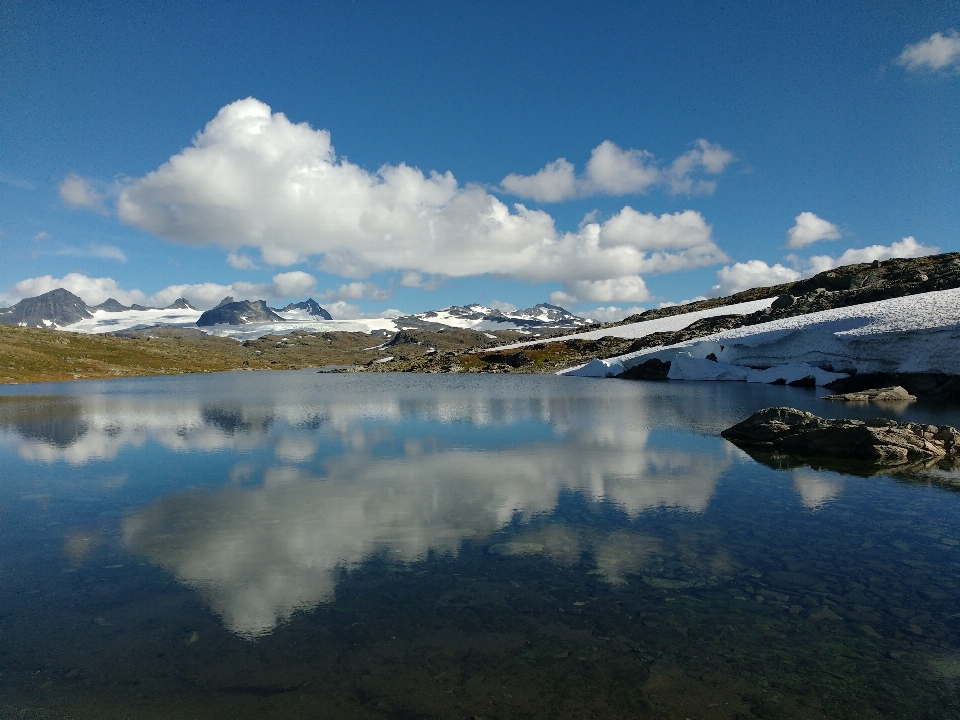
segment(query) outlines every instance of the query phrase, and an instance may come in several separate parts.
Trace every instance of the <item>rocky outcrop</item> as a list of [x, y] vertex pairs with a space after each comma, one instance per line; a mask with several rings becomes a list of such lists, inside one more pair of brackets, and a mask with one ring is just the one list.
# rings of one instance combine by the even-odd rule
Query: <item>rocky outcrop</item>
[[747, 451], [817, 458], [831, 458], [849, 463], [903, 470], [927, 468], [939, 462], [960, 457], [960, 433], [953, 427], [906, 423], [880, 418], [864, 421], [848, 419], [823, 419], [811, 413], [784, 407], [774, 407], [759, 411], [743, 421], [723, 431], [721, 436]]
[[113, 298], [109, 298], [98, 305], [91, 307], [90, 310], [100, 310], [108, 312], [122, 312], [130, 310], [130, 307], [125, 306], [115, 299]]
[[632, 316], [611, 325], [620, 325], [649, 320], [771, 297], [777, 297], [770, 308], [750, 315], [742, 316], [739, 325], [751, 325], [796, 315], [933, 291], [960, 287], [960, 253], [948, 253], [917, 258], [898, 258], [844, 266], [820, 273], [808, 279], [764, 288], [755, 288], [726, 297], [699, 301], [683, 305], [656, 309]]
[[173, 303], [163, 308], [163, 310], [196, 310], [185, 298], [181, 297], [176, 299]]
[[904, 388], [908, 393], [920, 397], [935, 397], [960, 399], [960, 376], [943, 373], [858, 373], [847, 378], [838, 379], [827, 384], [827, 388], [839, 394], [864, 392], [872, 388], [892, 386], [896, 385]]
[[12, 307], [0, 310], [0, 323], [35, 327], [66, 326], [93, 317], [87, 305], [81, 298], [61, 287], [38, 296], [21, 300]]
[[235, 302], [229, 296], [216, 307], [203, 313], [197, 321], [197, 325], [201, 327], [223, 324], [238, 325], [256, 322], [269, 322], [284, 321], [283, 317], [272, 311], [263, 300], [253, 301], [243, 301]]
[[318, 304], [313, 298], [308, 298], [307, 300], [299, 303], [291, 303], [281, 309], [277, 310], [278, 313], [291, 312], [295, 312], [305, 314], [310, 317], [320, 320], [331, 320], [333, 319], [329, 312]]
[[858, 392], [853, 392], [838, 394], [834, 394], [823, 396], [822, 399], [829, 400], [858, 402], [912, 402], [916, 400], [916, 396], [910, 394], [907, 390], [900, 386], [894, 386], [885, 388], [869, 389]]
[[667, 380], [671, 365], [671, 361], [664, 361], [654, 358], [626, 369], [625, 371], [615, 376], [620, 379], [643, 380]]

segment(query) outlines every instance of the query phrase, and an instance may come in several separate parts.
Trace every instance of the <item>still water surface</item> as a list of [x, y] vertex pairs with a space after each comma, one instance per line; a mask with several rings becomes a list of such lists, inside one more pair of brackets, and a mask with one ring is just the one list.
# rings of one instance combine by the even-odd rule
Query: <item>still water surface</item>
[[830, 416], [886, 416], [960, 425], [958, 408], [919, 404], [903, 410], [838, 406], [807, 390], [736, 383], [651, 383], [529, 376], [328, 375], [295, 370], [4, 388], [0, 410], [0, 718], [891, 718], [960, 718], [960, 494], [939, 487], [802, 469], [778, 470], [758, 464], [719, 437], [719, 431], [762, 407], [785, 404]]

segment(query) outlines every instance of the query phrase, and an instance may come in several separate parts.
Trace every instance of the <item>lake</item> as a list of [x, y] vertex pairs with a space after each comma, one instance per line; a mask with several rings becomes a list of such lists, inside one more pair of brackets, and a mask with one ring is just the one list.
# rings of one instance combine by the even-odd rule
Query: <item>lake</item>
[[0, 718], [691, 718], [960, 718], [960, 493], [929, 484], [762, 465], [719, 437], [719, 432], [764, 406], [787, 405], [833, 417], [892, 417], [960, 426], [960, 407], [919, 403], [905, 409], [840, 405], [819, 399], [819, 391], [739, 383], [645, 382], [503, 375], [324, 374], [290, 370], [3, 387], [0, 410]]

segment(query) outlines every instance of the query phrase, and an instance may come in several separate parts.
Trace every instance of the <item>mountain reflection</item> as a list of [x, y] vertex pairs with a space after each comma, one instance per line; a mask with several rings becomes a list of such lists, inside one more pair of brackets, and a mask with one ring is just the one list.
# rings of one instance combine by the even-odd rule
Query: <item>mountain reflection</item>
[[[590, 556], [598, 576], [616, 585], [659, 552], [657, 540], [629, 530], [605, 537], [571, 524], [537, 529], [534, 523], [498, 543], [495, 534], [510, 523], [554, 512], [563, 493], [575, 492], [594, 502], [612, 503], [631, 518], [657, 507], [703, 513], [715, 493], [718, 480], [738, 457], [720, 442], [692, 435], [690, 430], [713, 434], [745, 414], [734, 395], [653, 384], [584, 382], [553, 378], [498, 378], [430, 379], [395, 376], [323, 377], [282, 373], [255, 376], [239, 374], [136, 386], [137, 392], [90, 393], [57, 398], [12, 397], [0, 403], [0, 444], [28, 463], [102, 464], [107, 476], [124, 476], [123, 542], [202, 594], [231, 630], [250, 639], [267, 633], [296, 612], [334, 598], [336, 573], [382, 555], [401, 563], [417, 561], [431, 551], [455, 554], [467, 538], [489, 546], [494, 556], [539, 555], [562, 566]], [[79, 565], [99, 540], [85, 531], [65, 538], [64, 555]], [[40, 473], [45, 491], [65, 492], [72, 475], [80, 478], [71, 491], [86, 493], [86, 473]], [[177, 470], [167, 473], [164, 452], [194, 453], [169, 464]]]
[[304, 402], [304, 393], [292, 396], [279, 391], [244, 403], [167, 395], [83, 395], [61, 398], [6, 398], [0, 405], [0, 444], [12, 446], [22, 459], [35, 462], [65, 462], [74, 465], [113, 460], [125, 447], [139, 448], [149, 441], [173, 451], [244, 451], [273, 447], [281, 460], [306, 460], [314, 455], [313, 439], [319, 433], [336, 438], [354, 449], [370, 441], [370, 433], [356, 434], [358, 423], [374, 421], [390, 427], [403, 420], [459, 424], [482, 428], [532, 423], [550, 427], [559, 437], [577, 429], [590, 428], [599, 436], [627, 428], [676, 427], [718, 430], [740, 419], [743, 412], [736, 406], [718, 404], [715, 398], [675, 392], [670, 398], [651, 396], [632, 402], [608, 391], [582, 397], [539, 390], [497, 396], [485, 389], [426, 392], [420, 387], [396, 392], [377, 392], [374, 398], [353, 394], [324, 398], [322, 402]]
[[[561, 491], [575, 489], [595, 499], [615, 502], [632, 515], [657, 507], [675, 507], [695, 511], [706, 509], [719, 477], [732, 461], [720, 454], [646, 448], [645, 438], [633, 436], [630, 443], [601, 444], [575, 437], [562, 445], [536, 445], [508, 451], [446, 451], [378, 460], [357, 453], [334, 460], [324, 477], [314, 477], [294, 467], [267, 469], [260, 488], [235, 487], [170, 495], [129, 516], [122, 527], [126, 546], [171, 571], [179, 580], [199, 590], [232, 631], [249, 638], [264, 635], [295, 612], [332, 599], [337, 569], [356, 565], [375, 554], [385, 552], [398, 563], [422, 559], [429, 549], [455, 554], [464, 539], [484, 540], [519, 514], [525, 518], [555, 509]], [[616, 582], [624, 565], [623, 552], [638, 553], [635, 544], [619, 541], [597, 560], [601, 571]], [[577, 558], [580, 551], [546, 543], [544, 553]]]

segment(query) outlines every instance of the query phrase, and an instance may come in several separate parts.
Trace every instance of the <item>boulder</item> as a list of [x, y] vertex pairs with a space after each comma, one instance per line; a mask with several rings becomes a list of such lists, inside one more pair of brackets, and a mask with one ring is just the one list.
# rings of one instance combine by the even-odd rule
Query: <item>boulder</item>
[[916, 400], [916, 396], [910, 394], [902, 385], [882, 388], [874, 389], [868, 389], [861, 391], [827, 395], [821, 399], [832, 400], [862, 402], [912, 402]]
[[662, 361], [656, 358], [654, 358], [628, 368], [616, 376], [618, 378], [636, 380], [667, 380], [671, 365], [671, 361]]
[[960, 432], [949, 426], [926, 425], [879, 418], [865, 421], [846, 419], [823, 419], [811, 413], [785, 407], [774, 407], [759, 411], [743, 421], [723, 431], [721, 436], [744, 449], [798, 456], [833, 458], [893, 468], [914, 464], [925, 467], [942, 460], [960, 456]]

